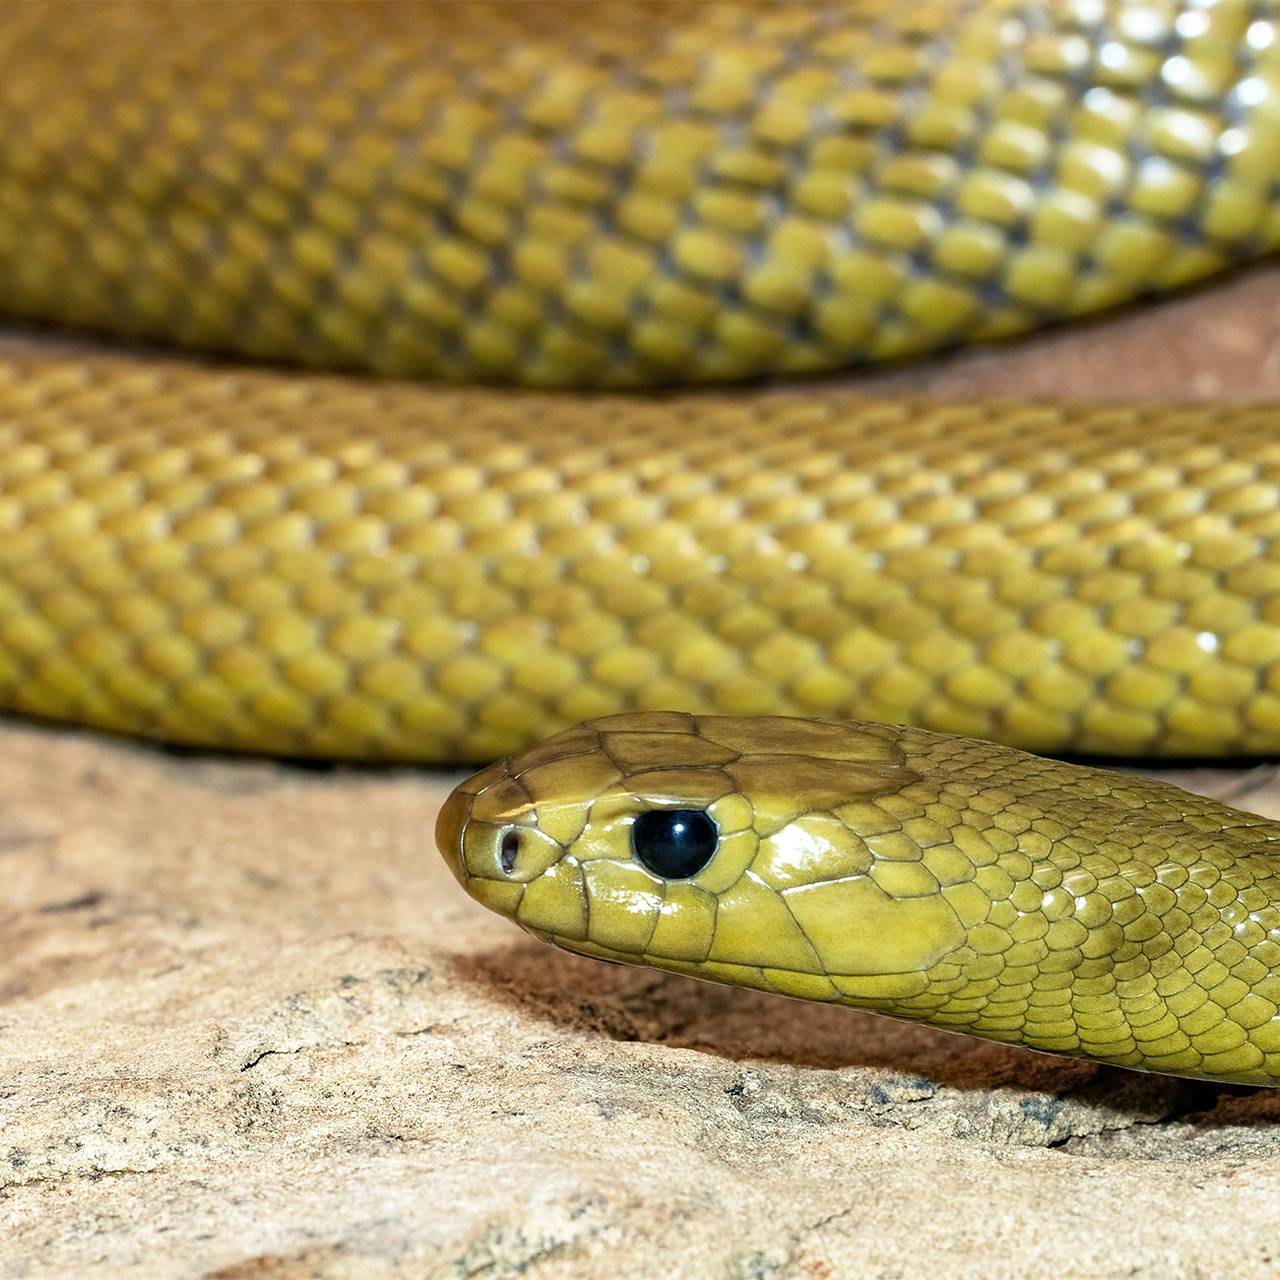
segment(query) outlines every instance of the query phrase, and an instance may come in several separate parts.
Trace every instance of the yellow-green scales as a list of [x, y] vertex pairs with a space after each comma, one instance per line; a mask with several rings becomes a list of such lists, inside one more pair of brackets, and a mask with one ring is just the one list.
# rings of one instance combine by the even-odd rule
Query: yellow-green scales
[[[820, 386], [603, 398], [578, 392], [823, 372], [1020, 331], [1196, 281], [1280, 245], [1280, 5], [1261, 0], [851, 0], [850, 4], [7, 4], [0, 8], [0, 308], [9, 316], [340, 375], [14, 343], [0, 355], [0, 704], [13, 710], [183, 742], [294, 754], [434, 760], [491, 759], [583, 718], [656, 709], [899, 721], [1051, 750], [1215, 754], [1280, 750], [1280, 412], [1275, 407], [876, 403]], [[486, 775], [446, 810], [441, 836], [480, 896], [566, 944], [1123, 1063], [1244, 1080], [1277, 1080], [1277, 881], [1269, 824], [1162, 788], [901, 729], [805, 729], [688, 719], [604, 724]], [[722, 847], [698, 875], [659, 884], [638, 876], [619, 840], [618, 789], [630, 802], [714, 809]], [[511, 872], [451, 838], [510, 790], [530, 792]], [[427, 386], [416, 378], [558, 389]]]

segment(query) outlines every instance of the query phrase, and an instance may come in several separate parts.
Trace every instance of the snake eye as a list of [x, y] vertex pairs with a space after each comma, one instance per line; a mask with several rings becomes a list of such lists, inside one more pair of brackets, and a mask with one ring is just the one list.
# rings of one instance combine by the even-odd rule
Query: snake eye
[[704, 867], [715, 853], [718, 841], [718, 831], [710, 816], [699, 810], [676, 809], [672, 810], [653, 810], [641, 814], [631, 826], [632, 846], [636, 857], [650, 872], [667, 879], [681, 879], [691, 877]]

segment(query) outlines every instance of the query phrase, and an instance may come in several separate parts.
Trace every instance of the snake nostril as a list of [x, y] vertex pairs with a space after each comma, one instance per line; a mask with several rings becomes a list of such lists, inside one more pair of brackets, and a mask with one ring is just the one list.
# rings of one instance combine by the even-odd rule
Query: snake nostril
[[500, 863], [502, 871], [506, 874], [510, 874], [514, 869], [520, 845], [520, 837], [518, 831], [512, 829], [505, 832], [502, 837], [500, 849]]

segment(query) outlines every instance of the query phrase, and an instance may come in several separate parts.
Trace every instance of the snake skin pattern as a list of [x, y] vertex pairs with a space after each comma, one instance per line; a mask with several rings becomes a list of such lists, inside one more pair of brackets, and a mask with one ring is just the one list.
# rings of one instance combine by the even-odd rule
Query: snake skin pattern
[[848, 392], [579, 399], [567, 422], [558, 397], [211, 369], [127, 356], [93, 361], [14, 356], [0, 362], [0, 702], [29, 713], [189, 743], [299, 755], [481, 761], [505, 755], [581, 719], [638, 707], [903, 720], [1042, 749], [1201, 754], [1280, 749], [1280, 416], [1274, 408], [967, 405], [868, 401]]
[[[1280, 1085], [1280, 825], [1150, 779], [1050, 762], [999, 745], [886, 725], [653, 713], [607, 717], [563, 733], [515, 758], [493, 764], [458, 788], [440, 813], [437, 840], [457, 878], [472, 896], [545, 940], [575, 952], [813, 1000], [844, 1003], [989, 1038], [1134, 1068], [1255, 1084]], [[639, 810], [702, 808], [720, 828], [717, 852], [696, 876], [665, 880], [636, 861], [630, 831]], [[515, 857], [502, 857], [507, 832], [519, 836]]]
[[[778, 4], [0, 4], [0, 310], [9, 317], [279, 363], [598, 394], [448, 388], [16, 345], [0, 353], [0, 705], [27, 713], [185, 742], [294, 755], [489, 760], [585, 717], [671, 706], [730, 717], [655, 715], [599, 721], [479, 775], [444, 806], [439, 840], [472, 893], [564, 946], [1135, 1066], [1251, 1082], [1280, 1081], [1280, 883], [1269, 824], [1168, 789], [919, 730], [731, 717], [782, 712], [908, 722], [1048, 749], [1199, 754], [1280, 751], [1280, 408], [877, 403], [818, 388], [609, 398], [600, 391], [827, 371], [1008, 334], [1186, 284], [1280, 247], [1280, 0], [859, 0]], [[663, 882], [631, 860], [625, 837], [640, 804], [703, 806], [720, 830], [716, 857], [691, 880]]]
[[455, 379], [600, 386], [814, 372], [1017, 331], [1186, 283], [1280, 246], [1280, 48], [1275, 0], [856, 0], [843, 3], [241, 4], [6, 4], [0, 16], [0, 306], [9, 313], [256, 357]]
[[[125, 356], [98, 359], [17, 351], [0, 359], [0, 703], [19, 711], [196, 744], [297, 754], [453, 760], [494, 758], [590, 715], [653, 707], [902, 720], [1047, 750], [1216, 755], [1280, 749], [1280, 462], [1276, 409], [874, 404], [811, 387], [765, 397], [722, 392], [633, 401], [364, 383]], [[0, 306], [11, 314], [249, 356], [383, 372], [582, 386], [811, 371], [1014, 331], [1187, 282], [1280, 244], [1280, 8], [1271, 1], [852, 0], [845, 4], [6, 4], [0, 15]]]

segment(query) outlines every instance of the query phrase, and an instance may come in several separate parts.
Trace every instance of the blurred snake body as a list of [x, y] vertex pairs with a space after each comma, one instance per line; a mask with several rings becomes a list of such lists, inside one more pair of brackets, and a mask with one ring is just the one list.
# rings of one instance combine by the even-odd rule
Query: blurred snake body
[[[1259, 1082], [1280, 1080], [1278, 880], [1269, 824], [1152, 784], [1081, 772], [929, 729], [1041, 750], [1163, 755], [1265, 754], [1280, 749], [1280, 414], [1275, 406], [877, 401], [810, 383], [750, 392], [670, 387], [823, 372], [1015, 333], [1199, 280], [1280, 246], [1280, 7], [1271, 0], [818, 0], [784, 4], [7, 4], [0, 8], [0, 309], [14, 321], [185, 347], [199, 359], [18, 337], [0, 348], [0, 705], [21, 713], [197, 745], [299, 756], [447, 761], [518, 755], [450, 802], [441, 844], [472, 892], [564, 945], [1138, 1066]], [[718, 813], [719, 852], [698, 875], [657, 883], [626, 851], [638, 804]], [[527, 763], [537, 739], [589, 718], [596, 724]]]

